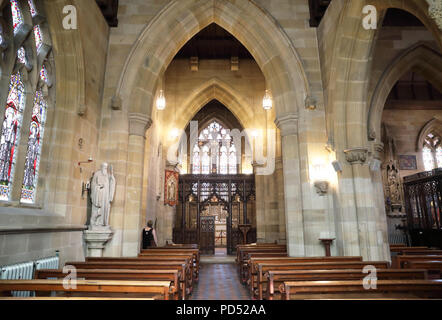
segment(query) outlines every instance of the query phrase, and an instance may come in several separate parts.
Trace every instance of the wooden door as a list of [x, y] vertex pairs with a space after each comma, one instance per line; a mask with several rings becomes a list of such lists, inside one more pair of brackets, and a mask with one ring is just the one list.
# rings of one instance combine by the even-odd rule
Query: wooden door
[[200, 219], [200, 249], [202, 254], [215, 254], [215, 216], [201, 216]]

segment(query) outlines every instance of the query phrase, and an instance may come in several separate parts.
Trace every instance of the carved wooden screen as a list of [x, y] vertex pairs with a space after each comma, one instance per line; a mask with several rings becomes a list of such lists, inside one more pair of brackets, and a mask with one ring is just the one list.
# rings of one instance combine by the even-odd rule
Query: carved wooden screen
[[236, 245], [242, 243], [242, 235], [238, 228], [238, 224], [250, 224], [252, 227], [247, 236], [247, 243], [256, 242], [256, 220], [254, 176], [250, 175], [214, 175], [181, 175], [179, 179], [179, 204], [176, 209], [181, 212], [177, 212], [175, 222], [173, 233], [173, 241], [176, 243], [197, 243], [205, 250], [209, 248], [206, 235], [202, 235], [202, 214], [208, 205], [213, 205], [217, 204], [222, 205], [223, 209], [228, 212], [226, 223], [227, 254], [232, 254], [236, 249]]
[[404, 178], [404, 192], [405, 196], [408, 221], [408, 227], [413, 245], [417, 245], [436, 246], [442, 248], [442, 170], [441, 168], [430, 171], [421, 173]]

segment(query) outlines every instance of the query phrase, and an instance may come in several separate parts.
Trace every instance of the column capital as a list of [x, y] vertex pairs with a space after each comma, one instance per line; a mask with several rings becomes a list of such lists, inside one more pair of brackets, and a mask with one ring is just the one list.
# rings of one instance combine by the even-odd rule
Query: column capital
[[358, 164], [363, 164], [366, 162], [368, 154], [368, 148], [359, 147], [357, 148], [353, 148], [345, 150], [344, 151], [346, 158], [346, 159], [349, 163], [353, 165]]
[[275, 123], [277, 127], [281, 130], [281, 136], [296, 135], [298, 134], [298, 123], [299, 117], [297, 113], [289, 113], [280, 116], [276, 118]]
[[129, 135], [133, 135], [145, 137], [146, 133], [146, 132], [150, 127], [152, 124], [152, 119], [148, 116], [144, 114], [138, 113], [129, 113], [128, 117], [129, 119]]

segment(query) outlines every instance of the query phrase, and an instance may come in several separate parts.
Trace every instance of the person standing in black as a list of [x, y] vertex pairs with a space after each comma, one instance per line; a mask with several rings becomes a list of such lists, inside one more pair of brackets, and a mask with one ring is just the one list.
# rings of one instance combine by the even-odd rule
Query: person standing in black
[[156, 247], [158, 242], [157, 241], [156, 233], [154, 228], [153, 227], [153, 221], [149, 220], [146, 227], [144, 229], [143, 227], [142, 238], [142, 249], [146, 249], [150, 247]]

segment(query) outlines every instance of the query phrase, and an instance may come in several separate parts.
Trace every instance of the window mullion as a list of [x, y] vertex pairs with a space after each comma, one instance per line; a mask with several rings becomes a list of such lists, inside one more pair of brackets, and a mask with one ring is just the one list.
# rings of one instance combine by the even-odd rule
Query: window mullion
[[25, 106], [20, 134], [20, 139], [15, 167], [15, 174], [13, 180], [11, 196], [11, 201], [20, 201], [24, 174], [25, 163], [27, 151], [27, 147], [29, 138], [29, 125], [31, 121], [34, 102], [35, 92], [31, 87], [29, 83], [25, 84], [26, 96]]

